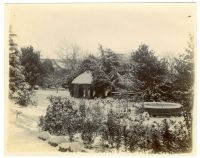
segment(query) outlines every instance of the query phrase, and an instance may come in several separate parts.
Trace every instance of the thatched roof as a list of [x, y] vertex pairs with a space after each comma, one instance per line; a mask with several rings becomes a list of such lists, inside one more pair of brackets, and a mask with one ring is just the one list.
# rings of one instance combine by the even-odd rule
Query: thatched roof
[[92, 77], [92, 73], [89, 71], [87, 71], [81, 74], [72, 81], [72, 84], [92, 84], [93, 78]]

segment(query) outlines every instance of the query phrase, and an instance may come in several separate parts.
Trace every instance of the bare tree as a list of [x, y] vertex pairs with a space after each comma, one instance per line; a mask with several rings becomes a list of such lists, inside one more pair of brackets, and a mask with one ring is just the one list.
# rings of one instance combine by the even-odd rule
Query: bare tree
[[72, 71], [75, 71], [77, 69], [83, 58], [86, 53], [85, 51], [81, 50], [81, 49], [77, 44], [73, 43], [69, 44], [65, 42], [63, 42], [63, 43], [58, 52], [57, 51], [58, 56], [64, 64], [65, 65], [65, 69]]
[[63, 72], [54, 72], [56, 73], [49, 74], [47, 80], [48, 84], [54, 87], [55, 87], [57, 94], [60, 87], [61, 87], [63, 83], [65, 78], [64, 78], [62, 74], [61, 73]]

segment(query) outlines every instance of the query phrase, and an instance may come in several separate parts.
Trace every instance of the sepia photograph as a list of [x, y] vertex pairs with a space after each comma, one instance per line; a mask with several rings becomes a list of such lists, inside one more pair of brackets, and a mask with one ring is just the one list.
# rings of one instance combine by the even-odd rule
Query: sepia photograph
[[87, 3], [21, 4], [4, 3], [5, 17], [5, 95], [6, 96], [5, 109], [5, 153], [15, 155], [83, 155], [114, 154], [143, 155], [184, 154], [193, 155], [196, 150], [196, 110], [195, 93], [196, 86], [195, 82], [196, 48], [196, 3]]

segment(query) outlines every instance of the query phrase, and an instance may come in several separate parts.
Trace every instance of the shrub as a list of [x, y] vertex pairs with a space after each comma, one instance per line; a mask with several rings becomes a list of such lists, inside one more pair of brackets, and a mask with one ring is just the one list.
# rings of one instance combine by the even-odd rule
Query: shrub
[[94, 133], [96, 129], [94, 128], [96, 127], [95, 122], [92, 121], [94, 120], [86, 119], [83, 123], [83, 128], [81, 133], [81, 137], [83, 141], [83, 142], [86, 146], [87, 147], [91, 147], [91, 145], [94, 141]]
[[125, 145], [130, 152], [141, 151], [151, 151], [154, 153], [181, 153], [190, 152], [191, 150], [191, 144], [192, 146], [191, 140], [192, 140], [187, 129], [186, 124], [185, 124], [181, 122], [176, 123], [178, 122], [172, 120], [168, 120], [164, 119], [161, 123], [155, 122], [152, 125], [144, 124], [144, 120], [137, 119], [132, 122], [131, 121], [131, 126], [129, 130], [126, 132], [128, 132], [127, 137], [127, 142]]
[[[99, 104], [93, 105], [89, 108], [84, 101], [80, 102], [79, 108], [75, 108], [76, 104], [68, 98], [54, 97], [49, 97], [50, 103], [45, 116], [40, 118], [39, 126], [45, 131], [47, 131], [51, 134], [60, 135], [68, 135], [71, 142], [75, 134], [79, 135], [78, 137], [83, 140], [83, 144], [87, 147], [91, 147], [96, 137], [100, 137], [101, 141], [98, 147], [104, 151], [109, 149], [110, 147], [115, 148], [118, 150], [125, 147], [125, 151], [133, 152], [137, 151], [157, 153], [177, 153], [190, 152], [192, 148], [191, 118], [186, 114], [184, 122], [178, 122], [171, 120], [164, 119], [161, 123], [155, 122], [148, 124], [148, 121], [146, 119], [146, 115], [142, 114], [138, 114], [136, 118], [133, 121], [130, 116], [131, 113], [125, 111], [119, 112], [115, 112], [111, 109], [108, 114], [103, 112], [102, 108]], [[52, 145], [56, 146], [58, 143], [52, 140], [50, 141]]]
[[81, 100], [79, 104], [79, 113], [82, 119], [86, 118], [86, 108], [85, 101]]
[[77, 112], [78, 110], [74, 108], [75, 103], [70, 100], [67, 98], [63, 98], [56, 96], [50, 96], [49, 98], [50, 104], [47, 109], [46, 115], [42, 118], [41, 117], [39, 125], [42, 127], [42, 130], [47, 131], [48, 131], [52, 134], [59, 135], [64, 135], [68, 134], [70, 137], [70, 141], [74, 140], [73, 139], [73, 136], [77, 129], [79, 118]]
[[80, 113], [82, 126], [80, 129], [81, 129], [81, 137], [83, 141], [83, 142], [86, 146], [87, 147], [91, 147], [91, 145], [94, 141], [95, 136], [100, 133], [101, 127], [102, 127], [104, 114], [103, 115], [102, 106], [101, 108], [98, 104], [94, 104], [90, 107], [92, 108], [86, 108], [85, 102], [81, 102], [79, 109], [79, 115]]
[[106, 119], [105, 114], [103, 112], [102, 107], [98, 104], [93, 104], [91, 108], [87, 111], [87, 118], [90, 117], [88, 118], [92, 118], [91, 119], [94, 124], [94, 129], [95, 129], [94, 131], [96, 135], [99, 134], [103, 125], [103, 123]]
[[15, 103], [20, 105], [23, 106], [28, 106], [29, 104], [33, 104], [32, 105], [36, 104], [36, 101], [33, 100], [34, 92], [35, 91], [30, 90], [30, 86], [26, 83], [24, 81], [24, 83], [20, 85], [16, 91], [12, 94], [12, 98], [15, 102]]
[[170, 124], [171, 126], [175, 123], [173, 121], [169, 122], [168, 123], [166, 119], [165, 118], [162, 122], [161, 126], [162, 128], [161, 127], [162, 131], [162, 138], [163, 148], [164, 152], [171, 152], [173, 146], [172, 145], [174, 138], [174, 136], [171, 130], [170, 129]]
[[116, 147], [118, 150], [121, 144], [122, 136], [123, 129], [122, 131], [122, 126], [120, 124], [120, 119], [119, 114], [114, 112], [111, 109], [108, 114], [108, 116], [107, 121], [106, 121], [103, 129], [102, 130], [102, 138], [107, 141], [108, 141], [109, 145], [112, 147]]
[[127, 143], [126, 145], [128, 150], [132, 152], [139, 150], [141, 150], [141, 149], [145, 151], [146, 150], [148, 150], [148, 140], [147, 138], [148, 134], [148, 130], [147, 125], [146, 127], [143, 123], [143, 120], [141, 119], [135, 119], [132, 123], [127, 136]]
[[[151, 142], [153, 151], [157, 153], [157, 152], [172, 153], [183, 153], [190, 152], [191, 150], [192, 145], [190, 136], [185, 124], [181, 122], [176, 123], [178, 122], [172, 120], [168, 120], [164, 119], [161, 123], [156, 123], [156, 129], [158, 130], [154, 130], [152, 135], [153, 135]], [[157, 143], [157, 147], [156, 149], [156, 145]], [[156, 140], [154, 139], [159, 138]]]
[[152, 143], [151, 141], [152, 145], [152, 148], [153, 152], [157, 153], [161, 152], [161, 144], [158, 137], [157, 136], [157, 131], [154, 131], [152, 134]]

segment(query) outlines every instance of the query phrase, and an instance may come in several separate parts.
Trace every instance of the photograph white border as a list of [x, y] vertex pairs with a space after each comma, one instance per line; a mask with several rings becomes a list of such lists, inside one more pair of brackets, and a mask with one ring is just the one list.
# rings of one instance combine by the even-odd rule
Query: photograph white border
[[[200, 43], [199, 44], [200, 38], [199, 32], [198, 30], [199, 22], [198, 17], [199, 19], [199, 2], [194, 0], [175, 0], [177, 1], [171, 0], [167, 0], [169, 1], [163, 0], [150, 0], [146, 1], [142, 0], [124, 0], [126, 1], [118, 0], [106, 0], [108, 1], [102, 0], [103, 1], [97, 0], [86, 0], [88, 1], [80, 0], [32, 0], [26, 1], [28, 0], [1, 0], [0, 3], [0, 23], [1, 21], [0, 28], [0, 36], [1, 34], [0, 41], [0, 45], [1, 43], [0, 50], [0, 70], [1, 76], [0, 81], [1, 79], [0, 86], [1, 87], [0, 94], [0, 113], [1, 111], [0, 118], [0, 123], [1, 127], [0, 132], [0, 141], [1, 139], [0, 146], [0, 156], [3, 157], [5, 156], [4, 149], [4, 145], [5, 119], [4, 121], [5, 115], [5, 107], [4, 88], [5, 84], [4, 79], [4, 72], [5, 70], [4, 65], [5, 53], [4, 55], [5, 50], [4, 46], [5, 38], [4, 32], [5, 28], [5, 24], [4, 5], [6, 3], [100, 3], [98, 2], [110, 3], [135, 2], [139, 3], [140, 2], [150, 3], [150, 2], [154, 3], [159, 2], [163, 3], [166, 2], [180, 3], [189, 2], [197, 2], [197, 35], [196, 33], [197, 41], [197, 45], [196, 49], [198, 52]], [[196, 129], [197, 138], [196, 145], [197, 148], [195, 157], [200, 156], [200, 151], [197, 149], [200, 147], [200, 143], [198, 133], [200, 133], [200, 123], [199, 125], [200, 119], [199, 115], [200, 113], [200, 108], [198, 104], [200, 100], [199, 92], [198, 92], [200, 88], [198, 82], [200, 79], [200, 72], [199, 74], [200, 68], [200, 57], [199, 53], [196, 52], [196, 81], [196, 112], [197, 116], [196, 123], [195, 123], [197, 128]], [[180, 155], [174, 156], [173, 154], [173, 157], [183, 157]], [[102, 157], [102, 155], [98, 155], [95, 157]], [[165, 155], [165, 157], [172, 157], [169, 155]], [[159, 155], [155, 155], [152, 157], [161, 156]], [[17, 157], [15, 156], [6, 156], [7, 157]], [[26, 156], [29, 157], [35, 157], [33, 156]], [[52, 157], [58, 157], [56, 156], [49, 156]], [[149, 155], [147, 155], [151, 157], [153, 156]], [[187, 156], [190, 157], [194, 157], [192, 156]], [[134, 154], [131, 156], [135, 156]], [[69, 156], [67, 157], [71, 157], [73, 156]], [[80, 156], [76, 156], [74, 157], [78, 157]], [[89, 156], [85, 156], [83, 157], [87, 157]], [[112, 157], [114, 156], [110, 156], [108, 157]], [[43, 156], [38, 156], [41, 157]], [[141, 156], [144, 157], [146, 156]]]

